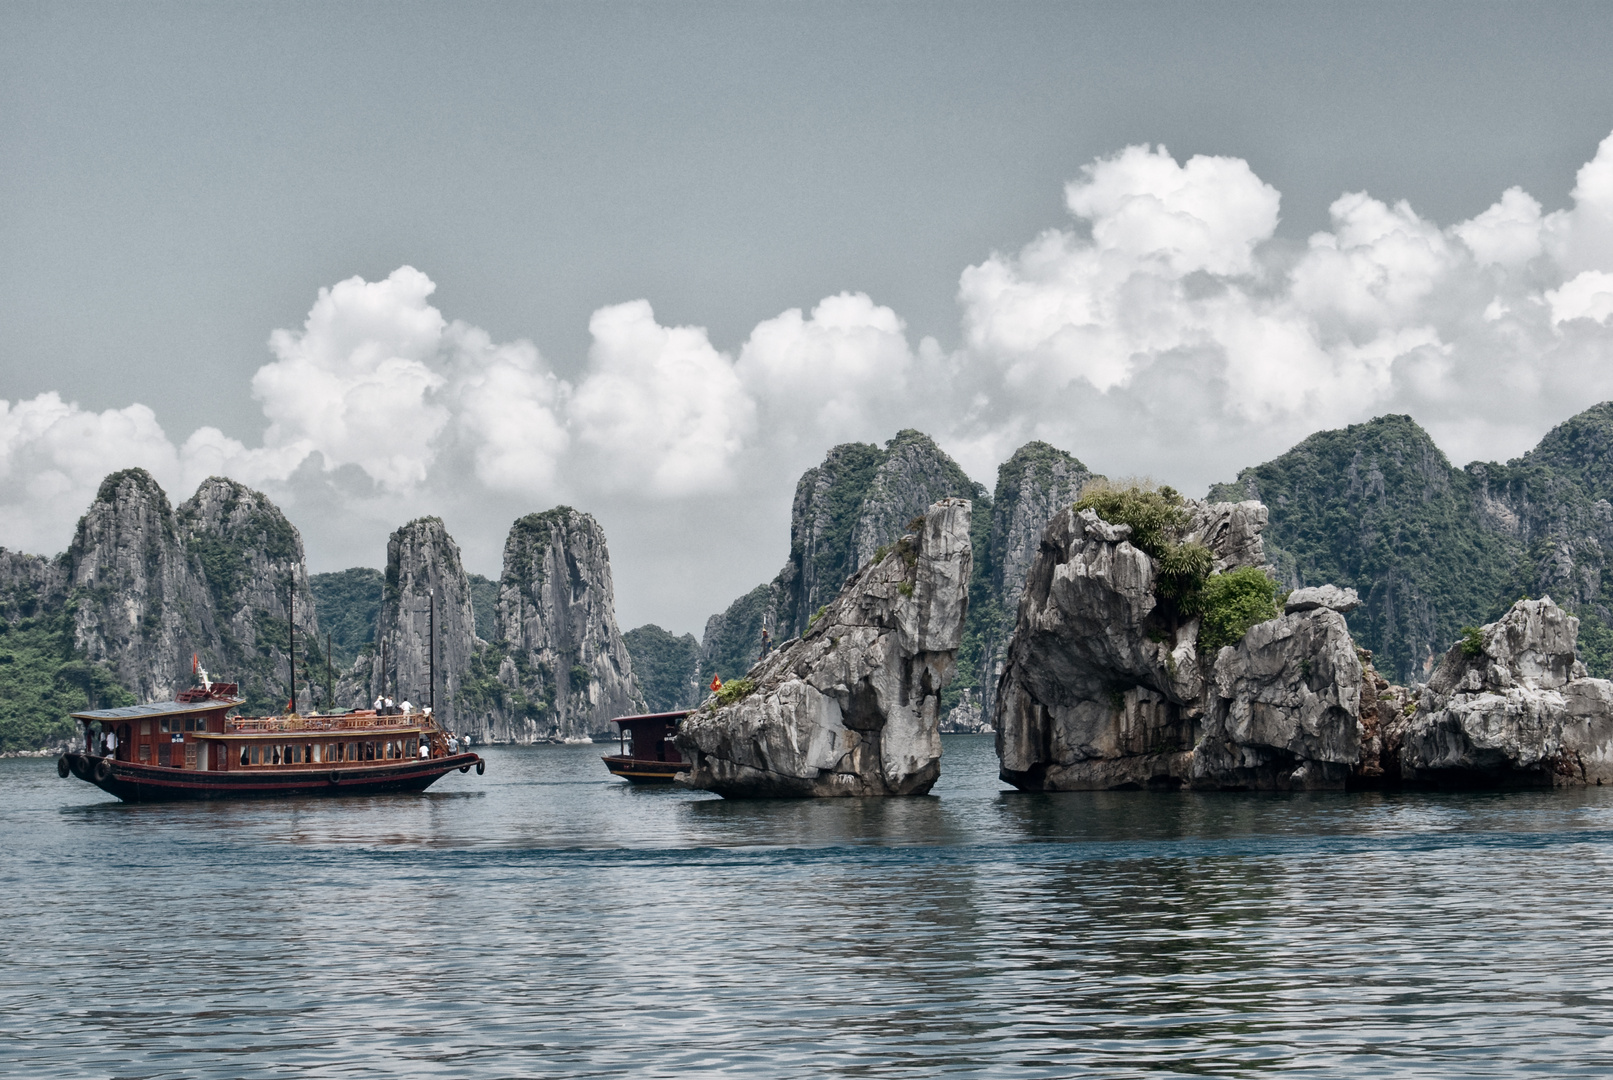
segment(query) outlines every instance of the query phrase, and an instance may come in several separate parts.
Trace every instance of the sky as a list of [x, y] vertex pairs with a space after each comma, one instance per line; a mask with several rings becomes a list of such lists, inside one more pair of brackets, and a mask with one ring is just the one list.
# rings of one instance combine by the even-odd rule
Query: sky
[[986, 487], [1016, 446], [1040, 437], [1107, 475], [1149, 475], [1195, 495], [1318, 431], [1397, 411], [1412, 414], [1456, 463], [1515, 457], [1572, 414], [1613, 395], [1613, 6], [1466, 4], [6, 4], [0, 16], [0, 546], [59, 553], [106, 472], [145, 466], [178, 503], [208, 474], [227, 474], [270, 494], [302, 533], [312, 571], [383, 565], [389, 531], [425, 513], [442, 516], [473, 571], [496, 577], [510, 522], [563, 502], [596, 515], [610, 543], [619, 622], [700, 633], [706, 619], [784, 564], [793, 484], [836, 443], [924, 429]]

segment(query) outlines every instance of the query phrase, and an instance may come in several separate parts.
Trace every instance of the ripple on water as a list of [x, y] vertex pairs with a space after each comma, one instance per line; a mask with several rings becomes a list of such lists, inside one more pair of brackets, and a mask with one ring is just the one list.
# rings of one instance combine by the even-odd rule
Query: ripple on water
[[695, 792], [634, 790], [606, 776], [591, 748], [492, 748], [486, 777], [452, 775], [424, 797], [128, 808], [55, 776], [52, 761], [0, 761], [0, 800], [9, 835], [0, 863], [11, 927], [0, 956], [0, 1062], [11, 1075], [82, 1077], [868, 1075], [1021, 1077], [1207, 1075], [1429, 1076], [1600, 1075], [1613, 1068], [1609, 975], [1613, 970], [1613, 792], [1307, 796], [1003, 793], [987, 738], [950, 738], [937, 798], [729, 804]]

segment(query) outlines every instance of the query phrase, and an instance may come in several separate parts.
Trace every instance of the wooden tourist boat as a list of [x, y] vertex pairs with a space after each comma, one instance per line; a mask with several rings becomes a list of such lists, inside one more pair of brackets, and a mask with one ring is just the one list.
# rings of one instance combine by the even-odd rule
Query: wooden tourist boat
[[[472, 752], [448, 753], [447, 737], [427, 711], [357, 711], [253, 717], [227, 715], [242, 703], [236, 684], [213, 682], [181, 692], [174, 701], [74, 713], [72, 717], [84, 726], [86, 752], [64, 754], [57, 763], [61, 777], [76, 776], [128, 802], [285, 796], [361, 795], [422, 790], [452, 770], [484, 772], [485, 761]], [[114, 749], [100, 754], [109, 732], [116, 736]]]
[[622, 753], [602, 758], [609, 772], [637, 784], [666, 784], [672, 782], [677, 772], [687, 772], [690, 764], [682, 758], [673, 741], [680, 721], [688, 714], [688, 710], [618, 717], [610, 721], [619, 727]]

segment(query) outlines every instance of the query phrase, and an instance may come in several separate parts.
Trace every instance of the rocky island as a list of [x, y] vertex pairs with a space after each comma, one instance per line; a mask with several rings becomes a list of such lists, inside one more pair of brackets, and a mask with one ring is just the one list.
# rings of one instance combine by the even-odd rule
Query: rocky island
[[971, 571], [970, 502], [947, 498], [932, 505], [893, 545], [881, 548], [809, 622], [808, 627], [684, 720], [676, 744], [692, 763], [687, 784], [731, 797], [924, 795], [940, 776], [940, 696], [952, 673], [966, 612]]

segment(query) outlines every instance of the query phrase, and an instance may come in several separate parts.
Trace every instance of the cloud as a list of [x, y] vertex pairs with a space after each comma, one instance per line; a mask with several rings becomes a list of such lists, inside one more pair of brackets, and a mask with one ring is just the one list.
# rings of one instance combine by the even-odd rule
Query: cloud
[[356, 463], [386, 489], [400, 490], [423, 482], [436, 453], [436, 438], [449, 423], [449, 411], [434, 398], [446, 381], [435, 365], [446, 325], [441, 314], [426, 301], [436, 287], [424, 273], [405, 265], [380, 282], [369, 283], [356, 276], [321, 290], [301, 333], [276, 329], [268, 343], [277, 360], [259, 369], [251, 384], [270, 423], [264, 434], [265, 446], [321, 452], [331, 463]]
[[577, 388], [570, 411], [579, 441], [603, 469], [598, 478], [614, 488], [636, 488], [649, 495], [673, 497], [720, 490], [730, 482], [732, 465], [755, 430], [755, 403], [745, 392], [729, 358], [712, 346], [703, 327], [661, 327], [648, 301], [640, 300], [598, 309], [589, 321], [593, 339], [588, 372]]
[[[958, 347], [911, 340], [901, 315], [863, 292], [841, 292], [760, 321], [732, 350], [699, 327], [661, 325], [648, 298], [600, 307], [590, 319], [591, 348], [567, 377], [530, 340], [501, 341], [436, 309], [432, 279], [408, 265], [373, 283], [354, 277], [319, 290], [300, 328], [276, 330], [252, 385], [265, 421], [258, 440], [206, 427], [177, 439], [141, 404], [94, 413], [52, 394], [0, 405], [0, 544], [58, 551], [105, 473], [136, 464], [150, 469], [177, 499], [209, 473], [225, 473], [269, 491], [313, 537], [311, 546], [370, 563], [386, 532], [415, 513], [460, 514], [462, 543], [494, 560], [510, 516], [565, 500], [601, 511], [653, 552], [671, 521], [699, 531], [720, 507], [765, 505], [782, 514], [798, 474], [838, 441], [885, 439], [902, 426], [928, 430], [982, 481], [1024, 440], [1043, 438], [1114, 474], [1147, 472], [1193, 491], [1284, 450], [1313, 431], [1396, 411], [1413, 414], [1457, 461], [1510, 457], [1530, 447], [1549, 426], [1613, 392], [1613, 135], [1578, 172], [1569, 206], [1550, 211], [1517, 186], [1469, 220], [1444, 225], [1368, 192], [1344, 192], [1330, 205], [1328, 227], [1306, 238], [1279, 236], [1280, 194], [1241, 159], [1201, 155], [1179, 162], [1162, 146], [1131, 146], [1089, 164], [1064, 189], [1068, 220], [960, 271]], [[722, 508], [726, 523], [692, 559], [753, 558], [741, 513]], [[714, 602], [683, 620], [696, 628]]]
[[757, 324], [741, 349], [736, 369], [742, 384], [769, 414], [768, 431], [818, 443], [868, 437], [884, 428], [893, 406], [906, 398], [916, 360], [905, 335], [905, 324], [891, 308], [875, 304], [865, 293], [843, 293], [823, 299], [806, 318], [798, 307]]
[[[1330, 206], [1331, 224], [1299, 248], [1276, 237], [1277, 194], [1239, 160], [1197, 157], [1179, 166], [1163, 148], [1132, 147], [1088, 167], [1066, 194], [1077, 227], [1045, 231], [1015, 254], [997, 254], [961, 273], [959, 293], [968, 363], [987, 369], [989, 408], [977, 409], [959, 436], [976, 437], [987, 427], [1033, 431], [1059, 444], [1136, 460], [1192, 487], [1278, 452], [1311, 431], [1398, 410], [1416, 414], [1458, 459], [1515, 454], [1537, 439], [1546, 425], [1613, 393], [1604, 323], [1613, 313], [1613, 278], [1602, 270], [1613, 258], [1613, 144], [1612, 135], [1579, 175], [1572, 207], [1543, 216], [1538, 202], [1516, 187], [1475, 218], [1445, 228], [1423, 218], [1405, 201], [1389, 204], [1363, 192], [1346, 193]], [[1123, 449], [1094, 444], [1098, 432], [1126, 433]]]

